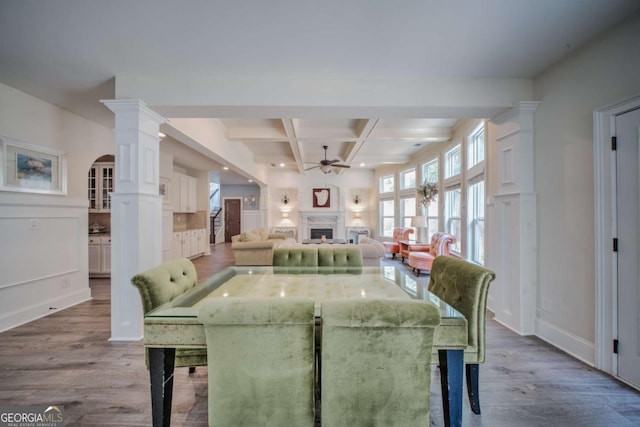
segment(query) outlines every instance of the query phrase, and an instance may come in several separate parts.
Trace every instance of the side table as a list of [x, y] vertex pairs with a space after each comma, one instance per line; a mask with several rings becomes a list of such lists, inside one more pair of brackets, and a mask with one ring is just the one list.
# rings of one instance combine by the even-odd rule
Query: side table
[[409, 258], [409, 251], [418, 251], [427, 252], [429, 247], [428, 243], [413, 241], [406, 240], [402, 240], [398, 242], [399, 244], [400, 251], [399, 253], [402, 258], [402, 263], [404, 260]]

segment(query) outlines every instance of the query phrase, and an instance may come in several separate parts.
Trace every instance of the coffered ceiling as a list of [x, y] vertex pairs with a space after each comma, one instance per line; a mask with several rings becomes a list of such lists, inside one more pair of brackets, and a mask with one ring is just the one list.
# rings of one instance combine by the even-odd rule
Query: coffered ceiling
[[[199, 78], [205, 77], [220, 82], [220, 97], [228, 101], [225, 114], [205, 116], [223, 123], [228, 141], [246, 148], [257, 164], [302, 171], [324, 158], [323, 144], [328, 146], [327, 156], [356, 168], [371, 168], [387, 163], [402, 163], [427, 144], [446, 141], [463, 113], [451, 110], [450, 114], [404, 113], [429, 96], [431, 88], [437, 91], [439, 79], [530, 79], [640, 9], [638, 0], [408, 0], [404, 1], [332, 0], [313, 2], [294, 0], [203, 1], [199, 0], [50, 0], [0, 0], [0, 82], [112, 128], [114, 116], [99, 101], [121, 97], [117, 82], [132, 76], [144, 85], [146, 77], [172, 76], [192, 91], [193, 111], [207, 107], [197, 95]], [[348, 105], [350, 113], [335, 113], [334, 108], [345, 100], [340, 91], [350, 89], [341, 83], [385, 79], [411, 87], [409, 82], [431, 82], [430, 90], [415, 96], [409, 89], [395, 104], [385, 102], [383, 86], [371, 86], [378, 90], [374, 97], [360, 96], [369, 105], [399, 109], [392, 115], [376, 115], [355, 105]], [[253, 82], [267, 79], [288, 82], [264, 104], [247, 104], [245, 95], [259, 93]], [[176, 161], [187, 166], [220, 168], [219, 158], [196, 162], [199, 150], [174, 147]], [[302, 83], [321, 79], [329, 90], [316, 89], [318, 96], [300, 100], [295, 96]], [[311, 105], [323, 108], [324, 115], [303, 114], [301, 110]], [[260, 106], [262, 114], [246, 114], [246, 107]], [[289, 114], [268, 108], [279, 103]], [[445, 106], [448, 87], [440, 91]], [[246, 176], [237, 177], [237, 183], [246, 182]]]

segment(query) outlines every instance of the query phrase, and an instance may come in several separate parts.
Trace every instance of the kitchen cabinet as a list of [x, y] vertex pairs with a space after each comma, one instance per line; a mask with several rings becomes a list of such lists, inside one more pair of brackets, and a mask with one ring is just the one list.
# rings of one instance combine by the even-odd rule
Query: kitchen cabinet
[[198, 248], [197, 252], [201, 254], [205, 254], [208, 252], [209, 240], [207, 234], [207, 230], [205, 229], [199, 229], [198, 232]]
[[202, 239], [206, 237], [206, 229], [198, 229], [194, 230], [189, 230], [173, 233], [172, 254], [174, 259], [183, 257], [190, 258], [196, 257], [206, 253], [206, 247], [201, 244]]
[[173, 212], [170, 206], [163, 206], [162, 217], [162, 261], [163, 263], [172, 259], [173, 233]]
[[89, 212], [110, 212], [111, 204], [110, 193], [114, 191], [114, 183], [115, 179], [114, 174], [115, 168], [114, 163], [106, 162], [96, 162], [91, 167], [88, 174], [88, 188]]
[[174, 172], [173, 177], [173, 186], [171, 194], [171, 200], [175, 213], [196, 213], [196, 195], [197, 179], [193, 177], [179, 173]]
[[111, 271], [111, 236], [89, 236], [89, 248], [88, 252], [89, 262], [89, 274], [93, 277], [101, 277], [109, 276]]

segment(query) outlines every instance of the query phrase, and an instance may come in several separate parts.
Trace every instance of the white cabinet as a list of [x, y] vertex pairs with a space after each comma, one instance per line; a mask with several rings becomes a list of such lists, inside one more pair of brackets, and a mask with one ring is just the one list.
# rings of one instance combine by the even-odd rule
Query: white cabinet
[[166, 262], [174, 258], [172, 254], [173, 242], [173, 213], [170, 207], [163, 206], [162, 219], [162, 236], [161, 240], [162, 244], [162, 262]]
[[88, 254], [89, 262], [88, 269], [90, 274], [101, 273], [101, 244], [100, 237], [89, 237], [89, 243]]
[[209, 244], [208, 241], [207, 230], [205, 229], [199, 229], [198, 232], [198, 248], [197, 252], [201, 254], [207, 254], [208, 252], [208, 248]]
[[101, 237], [101, 273], [106, 274], [110, 274], [111, 270], [111, 236], [107, 237]]
[[171, 202], [176, 213], [196, 213], [196, 195], [197, 179], [190, 176], [175, 172], [173, 175], [173, 186], [171, 194]]
[[203, 238], [206, 238], [206, 229], [197, 229], [195, 230], [190, 230], [173, 233], [172, 248], [172, 252], [173, 258], [179, 258], [183, 257], [190, 258], [202, 255], [202, 254], [206, 253], [206, 239], [203, 246]]
[[111, 207], [110, 193], [114, 191], [114, 172], [115, 170], [114, 163], [109, 163], [95, 162], [89, 170], [88, 179], [88, 188], [89, 212], [109, 212]]
[[106, 276], [110, 275], [111, 269], [111, 236], [89, 236], [89, 248], [88, 252], [89, 262], [89, 274], [92, 276]]

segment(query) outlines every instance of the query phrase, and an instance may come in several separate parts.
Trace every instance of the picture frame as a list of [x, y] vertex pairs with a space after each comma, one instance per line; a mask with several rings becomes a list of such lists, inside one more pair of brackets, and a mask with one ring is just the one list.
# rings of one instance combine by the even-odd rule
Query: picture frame
[[331, 202], [331, 192], [330, 188], [312, 188], [313, 206], [315, 208], [330, 208]]
[[0, 135], [0, 191], [24, 192], [57, 195], [67, 195], [67, 185], [66, 154], [61, 151], [28, 143]]
[[170, 183], [169, 179], [164, 177], [160, 177], [159, 180], [159, 194], [162, 198], [163, 202], [163, 204], [170, 204]]

